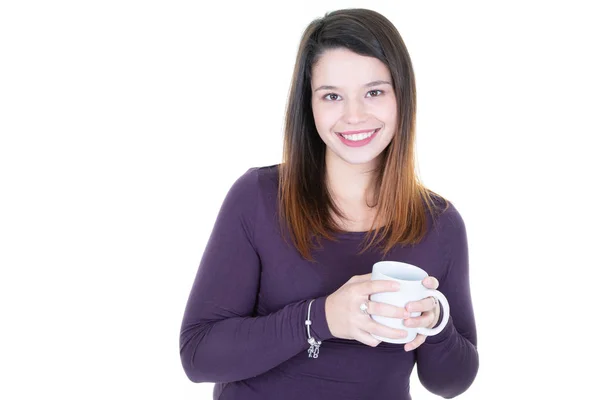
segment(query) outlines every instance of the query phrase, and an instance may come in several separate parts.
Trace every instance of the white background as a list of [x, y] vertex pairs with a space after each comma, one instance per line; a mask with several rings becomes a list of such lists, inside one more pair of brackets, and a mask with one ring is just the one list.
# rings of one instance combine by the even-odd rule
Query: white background
[[[598, 278], [598, 160], [600, 69], [598, 54], [600, 31], [592, 1], [435, 2], [395, 1], [232, 2], [124, 1], [3, 1], [0, 6], [0, 325], [1, 399], [61, 398], [66, 399], [210, 399], [213, 385], [188, 382], [179, 362], [179, 330], [188, 293], [219, 207], [232, 182], [250, 167], [280, 163], [284, 106], [301, 31], [313, 19], [338, 8], [367, 6], [382, 13], [396, 25], [409, 49], [417, 79], [419, 173], [426, 185], [454, 202], [465, 221], [469, 240], [472, 292], [479, 334], [480, 372], [474, 384], [460, 399], [590, 398], [597, 394], [598, 327], [596, 285]], [[415, 399], [438, 398], [424, 390], [414, 374], [411, 391]]]

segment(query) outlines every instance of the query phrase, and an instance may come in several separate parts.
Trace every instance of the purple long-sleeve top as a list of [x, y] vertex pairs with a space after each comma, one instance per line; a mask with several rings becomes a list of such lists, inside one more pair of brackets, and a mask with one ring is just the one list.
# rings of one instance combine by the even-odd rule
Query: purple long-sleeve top
[[[437, 223], [419, 244], [412, 246], [397, 246], [383, 258], [376, 249], [357, 255], [364, 232], [347, 232], [336, 235], [338, 241], [323, 240], [321, 248], [313, 253], [316, 263], [305, 260], [295, 248], [281, 237], [277, 217], [278, 165], [250, 169], [235, 181], [225, 198], [208, 241], [185, 309], [180, 336], [180, 352], [183, 369], [192, 382], [215, 382], [213, 398], [221, 400], [307, 400], [365, 399], [394, 400], [410, 400], [409, 379], [416, 362], [419, 380], [427, 390], [445, 398], [455, 397], [465, 391], [473, 382], [478, 370], [478, 355], [476, 347], [476, 328], [470, 293], [467, 238], [463, 220], [453, 205], [437, 217]], [[383, 259], [406, 262], [420, 267], [439, 280], [439, 290], [447, 297], [450, 307], [449, 322], [439, 335], [429, 337], [414, 351], [406, 352], [402, 344], [381, 343], [374, 348], [357, 341], [335, 338], [329, 330], [325, 310], [325, 299], [353, 276], [370, 273], [374, 263]], [[311, 306], [312, 336], [322, 341], [318, 358], [309, 358], [305, 321], [310, 299], [316, 299]], [[427, 212], [429, 229], [433, 218]]]

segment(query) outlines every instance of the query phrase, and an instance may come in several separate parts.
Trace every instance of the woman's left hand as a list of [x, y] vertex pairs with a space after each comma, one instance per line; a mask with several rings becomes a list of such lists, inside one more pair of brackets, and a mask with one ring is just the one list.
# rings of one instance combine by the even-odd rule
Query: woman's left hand
[[[417, 317], [412, 317], [404, 320], [404, 325], [411, 328], [422, 327], [432, 328], [437, 324], [440, 314], [440, 307], [438, 302], [431, 297], [427, 297], [419, 301], [411, 302], [407, 303], [406, 310], [410, 312], [421, 312], [421, 315]], [[426, 336], [421, 334], [417, 334], [416, 338], [412, 341], [404, 345], [405, 351], [410, 351], [415, 349], [425, 342]], [[438, 280], [433, 277], [429, 276], [422, 280], [422, 283], [426, 288], [435, 290], [438, 288], [439, 284]]]

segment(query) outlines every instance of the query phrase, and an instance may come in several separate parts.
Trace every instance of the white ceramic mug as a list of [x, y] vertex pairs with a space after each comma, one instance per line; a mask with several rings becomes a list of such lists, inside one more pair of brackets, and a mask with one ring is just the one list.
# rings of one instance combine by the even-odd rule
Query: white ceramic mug
[[[382, 341], [390, 343], [403, 344], [414, 340], [417, 334], [422, 334], [426, 336], [430, 336], [435, 335], [442, 331], [448, 322], [450, 311], [449, 305], [445, 296], [440, 291], [428, 289], [422, 284], [422, 280], [429, 275], [424, 270], [416, 266], [406, 263], [394, 261], [380, 261], [373, 265], [371, 280], [392, 280], [400, 283], [401, 287], [400, 291], [376, 293], [370, 295], [370, 300], [377, 302], [386, 303], [399, 307], [404, 307], [410, 302], [417, 301], [432, 296], [438, 299], [443, 310], [443, 317], [441, 322], [438, 327], [431, 329], [423, 327], [413, 328], [404, 326], [404, 319], [370, 315], [377, 322], [393, 328], [406, 330], [408, 333], [407, 337], [399, 339], [393, 339], [382, 337], [372, 334], [372, 336]], [[412, 312], [411, 317], [421, 316], [421, 312]]]

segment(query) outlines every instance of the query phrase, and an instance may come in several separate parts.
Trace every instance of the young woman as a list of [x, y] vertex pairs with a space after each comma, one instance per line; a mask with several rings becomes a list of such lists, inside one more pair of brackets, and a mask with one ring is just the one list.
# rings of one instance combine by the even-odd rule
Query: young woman
[[[185, 372], [193, 382], [215, 382], [214, 399], [227, 400], [360, 399], [409, 400], [409, 378], [416, 362], [420, 381], [429, 391], [449, 399], [463, 392], [472, 384], [478, 369], [475, 324], [469, 285], [467, 240], [464, 222], [454, 205], [420, 184], [414, 170], [416, 94], [412, 64], [402, 38], [389, 20], [374, 11], [361, 9], [334, 11], [308, 25], [299, 48], [286, 115], [283, 163], [276, 165], [249, 169], [232, 186], [223, 203], [201, 261], [184, 314], [180, 339], [180, 355]], [[407, 332], [377, 323], [369, 315], [403, 318], [407, 327], [434, 327], [441, 319], [440, 306], [430, 298], [410, 303], [405, 308], [369, 301], [370, 294], [395, 290], [389, 281], [370, 281], [370, 272], [375, 261], [394, 260], [415, 264], [429, 273], [422, 285], [443, 292], [450, 303], [450, 320], [438, 335], [418, 338], [404, 345], [381, 342], [373, 337], [403, 338]], [[421, 317], [409, 318], [413, 311], [422, 311]]]

